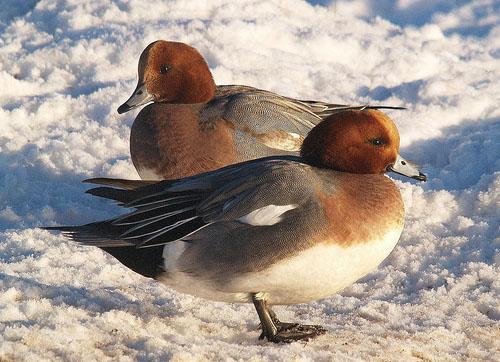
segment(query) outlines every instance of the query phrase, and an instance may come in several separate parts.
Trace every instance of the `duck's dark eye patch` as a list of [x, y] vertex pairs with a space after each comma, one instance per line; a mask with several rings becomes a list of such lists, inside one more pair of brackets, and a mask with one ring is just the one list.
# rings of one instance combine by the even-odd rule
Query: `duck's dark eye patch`
[[167, 72], [170, 68], [171, 67], [164, 65], [166, 66], [161, 66], [160, 69], [160, 73], [163, 74], [167, 73]]
[[385, 145], [385, 141], [383, 139], [379, 138], [375, 138], [368, 141], [370, 142], [370, 143], [376, 146], [381, 146]]

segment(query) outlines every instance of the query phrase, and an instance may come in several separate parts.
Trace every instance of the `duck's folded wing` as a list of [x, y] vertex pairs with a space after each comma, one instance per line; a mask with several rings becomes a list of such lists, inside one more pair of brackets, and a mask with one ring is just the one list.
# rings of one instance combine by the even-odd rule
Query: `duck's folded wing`
[[88, 191], [92, 194], [119, 201], [124, 207], [134, 208], [134, 211], [113, 219], [80, 226], [50, 228], [63, 231], [70, 237], [79, 242], [100, 247], [121, 247], [125, 246], [150, 247], [181, 239], [190, 235], [195, 235], [198, 231], [211, 224], [237, 222], [241, 224], [258, 226], [271, 225], [279, 221], [282, 215], [307, 203], [312, 196], [310, 167], [293, 158], [282, 157], [250, 161], [243, 164], [229, 166], [219, 170], [179, 180], [164, 181], [130, 190], [108, 187], [100, 187]]
[[207, 103], [200, 115], [202, 121], [209, 123], [214, 120], [224, 119], [233, 131], [235, 139], [241, 142], [250, 142], [258, 145], [260, 144], [269, 148], [292, 152], [298, 151], [304, 138], [313, 127], [321, 121], [320, 117], [310, 110], [308, 106], [270, 92], [249, 87], [233, 86], [224, 86], [228, 89], [223, 92], [218, 92], [213, 100]]
[[275, 93], [246, 86], [232, 85], [217, 86], [217, 93], [213, 100], [206, 105], [201, 114], [201, 119], [208, 124], [212, 120], [221, 118], [228, 122], [233, 129], [236, 137], [242, 137], [242, 142], [249, 137], [253, 142], [262, 144], [272, 149], [294, 152], [299, 150], [303, 140], [311, 129], [329, 115], [338, 112], [355, 109], [372, 109], [385, 108], [402, 109], [398, 107], [359, 105], [354, 106], [296, 99], [282, 96]]

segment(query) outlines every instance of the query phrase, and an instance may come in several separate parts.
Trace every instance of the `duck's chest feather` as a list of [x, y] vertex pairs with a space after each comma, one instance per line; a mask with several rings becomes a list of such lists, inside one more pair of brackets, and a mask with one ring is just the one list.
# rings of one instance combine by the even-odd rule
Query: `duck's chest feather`
[[204, 124], [199, 122], [199, 111], [203, 104], [185, 105], [164, 104], [156, 103], [145, 107], [138, 115], [132, 127], [130, 141], [131, 154], [134, 165], [143, 179], [168, 179], [185, 177], [215, 169], [237, 162], [234, 146], [232, 133], [223, 121], [214, 122], [210, 124]]
[[[404, 205], [399, 190], [391, 180], [383, 175], [363, 174], [352, 174], [339, 172], [335, 173], [335, 187], [329, 192], [327, 187], [318, 188], [317, 197], [325, 216], [326, 224], [323, 237], [330, 242], [345, 247], [368, 242], [378, 239], [382, 239], [387, 232], [396, 228], [402, 228], [404, 221]], [[328, 173], [322, 177], [328, 177]]]

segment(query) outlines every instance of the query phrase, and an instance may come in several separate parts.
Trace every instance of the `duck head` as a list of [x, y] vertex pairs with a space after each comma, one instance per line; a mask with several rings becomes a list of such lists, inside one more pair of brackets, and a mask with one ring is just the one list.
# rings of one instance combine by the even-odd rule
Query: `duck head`
[[194, 48], [183, 43], [159, 40], [154, 42], [147, 46], [140, 56], [138, 67], [138, 85], [128, 100], [117, 109], [120, 114], [150, 102], [160, 102], [180, 104], [188, 104], [205, 102], [214, 97], [216, 86], [208, 66], [202, 55]]
[[379, 174], [390, 171], [421, 181], [426, 181], [426, 176], [422, 173], [412, 164], [399, 155], [400, 138], [396, 125], [388, 116], [377, 110], [352, 110], [334, 114], [330, 116], [316, 126], [305, 139], [301, 148], [301, 156], [308, 162], [314, 166], [333, 169], [344, 172], [364, 174]]

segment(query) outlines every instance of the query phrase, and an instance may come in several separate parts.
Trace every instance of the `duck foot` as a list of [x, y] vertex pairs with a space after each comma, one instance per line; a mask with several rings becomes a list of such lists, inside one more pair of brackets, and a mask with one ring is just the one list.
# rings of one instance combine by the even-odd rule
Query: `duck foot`
[[261, 340], [265, 338], [272, 342], [277, 343], [289, 343], [302, 340], [306, 341], [321, 335], [328, 331], [320, 325], [305, 325], [294, 323], [279, 322], [276, 326], [277, 330], [276, 334], [272, 335], [268, 334], [263, 330], [259, 338]]
[[327, 330], [319, 325], [303, 325], [295, 323], [280, 322], [276, 315], [268, 306], [266, 301], [257, 297], [257, 293], [252, 296], [254, 305], [261, 321], [262, 334], [259, 337], [260, 341], [266, 337], [268, 341], [276, 343], [289, 343], [301, 340], [309, 340], [325, 333]]

